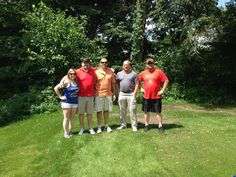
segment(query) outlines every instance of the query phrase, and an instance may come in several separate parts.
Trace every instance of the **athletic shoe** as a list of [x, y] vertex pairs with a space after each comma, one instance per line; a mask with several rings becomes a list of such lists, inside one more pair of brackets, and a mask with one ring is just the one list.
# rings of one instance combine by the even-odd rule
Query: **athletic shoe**
[[164, 131], [163, 127], [159, 127], [158, 129], [160, 133], [164, 133]]
[[133, 126], [132, 129], [135, 133], [137, 131], [137, 127]]
[[84, 130], [85, 129], [81, 128], [78, 134], [81, 135], [82, 135]]
[[65, 133], [64, 138], [66, 138], [67, 139], [71, 137], [70, 135], [66, 134]]
[[126, 126], [122, 125], [116, 128], [119, 130], [126, 128]]
[[90, 127], [89, 131], [91, 135], [94, 135], [95, 133], [92, 127], [91, 129]]
[[148, 125], [145, 125], [144, 128], [144, 132], [147, 132], [149, 129]]
[[73, 135], [72, 130], [71, 132], [70, 130], [68, 134], [71, 138]]
[[108, 133], [111, 132], [112, 132], [112, 130], [109, 126], [105, 126], [105, 128]]
[[101, 127], [98, 127], [97, 129], [97, 133], [101, 133], [102, 132]]
[[73, 136], [73, 134], [71, 130], [68, 135], [71, 137]]

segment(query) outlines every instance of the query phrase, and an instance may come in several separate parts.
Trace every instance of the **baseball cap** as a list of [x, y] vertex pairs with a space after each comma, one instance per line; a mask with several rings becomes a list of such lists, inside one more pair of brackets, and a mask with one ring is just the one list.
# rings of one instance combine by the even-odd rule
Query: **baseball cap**
[[86, 63], [91, 63], [91, 60], [89, 58], [85, 58], [81, 60], [83, 61], [81, 62]]
[[154, 63], [154, 60], [152, 58], [148, 58], [146, 61], [147, 65], [149, 63]]

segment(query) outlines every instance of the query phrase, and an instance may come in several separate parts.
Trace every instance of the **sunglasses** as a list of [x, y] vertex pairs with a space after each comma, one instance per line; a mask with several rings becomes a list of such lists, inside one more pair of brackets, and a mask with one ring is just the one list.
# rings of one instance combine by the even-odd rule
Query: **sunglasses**
[[102, 64], [106, 64], [108, 62], [99, 62]]
[[75, 75], [75, 73], [71, 73], [68, 75]]
[[155, 64], [153, 62], [149, 62], [146, 64], [150, 65]]

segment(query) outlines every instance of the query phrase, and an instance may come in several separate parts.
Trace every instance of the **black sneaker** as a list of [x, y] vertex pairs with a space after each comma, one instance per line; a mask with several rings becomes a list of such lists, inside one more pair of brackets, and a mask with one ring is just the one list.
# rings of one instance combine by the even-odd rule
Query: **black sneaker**
[[147, 132], [149, 129], [148, 125], [145, 125], [144, 128], [144, 132]]
[[164, 133], [164, 131], [163, 127], [159, 127], [158, 129], [160, 133]]

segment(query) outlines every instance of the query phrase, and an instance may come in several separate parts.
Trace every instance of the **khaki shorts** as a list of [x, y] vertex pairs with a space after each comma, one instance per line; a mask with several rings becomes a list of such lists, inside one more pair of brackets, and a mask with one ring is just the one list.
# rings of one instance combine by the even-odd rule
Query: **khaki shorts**
[[107, 111], [112, 111], [113, 105], [112, 98], [111, 96], [107, 96], [99, 97], [101, 96], [96, 96], [95, 99], [95, 110], [96, 112]]
[[88, 96], [90, 97], [79, 97], [79, 102], [78, 106], [79, 108], [78, 113], [81, 114], [87, 113], [88, 114], [92, 114], [94, 110], [94, 97], [92, 96]]

